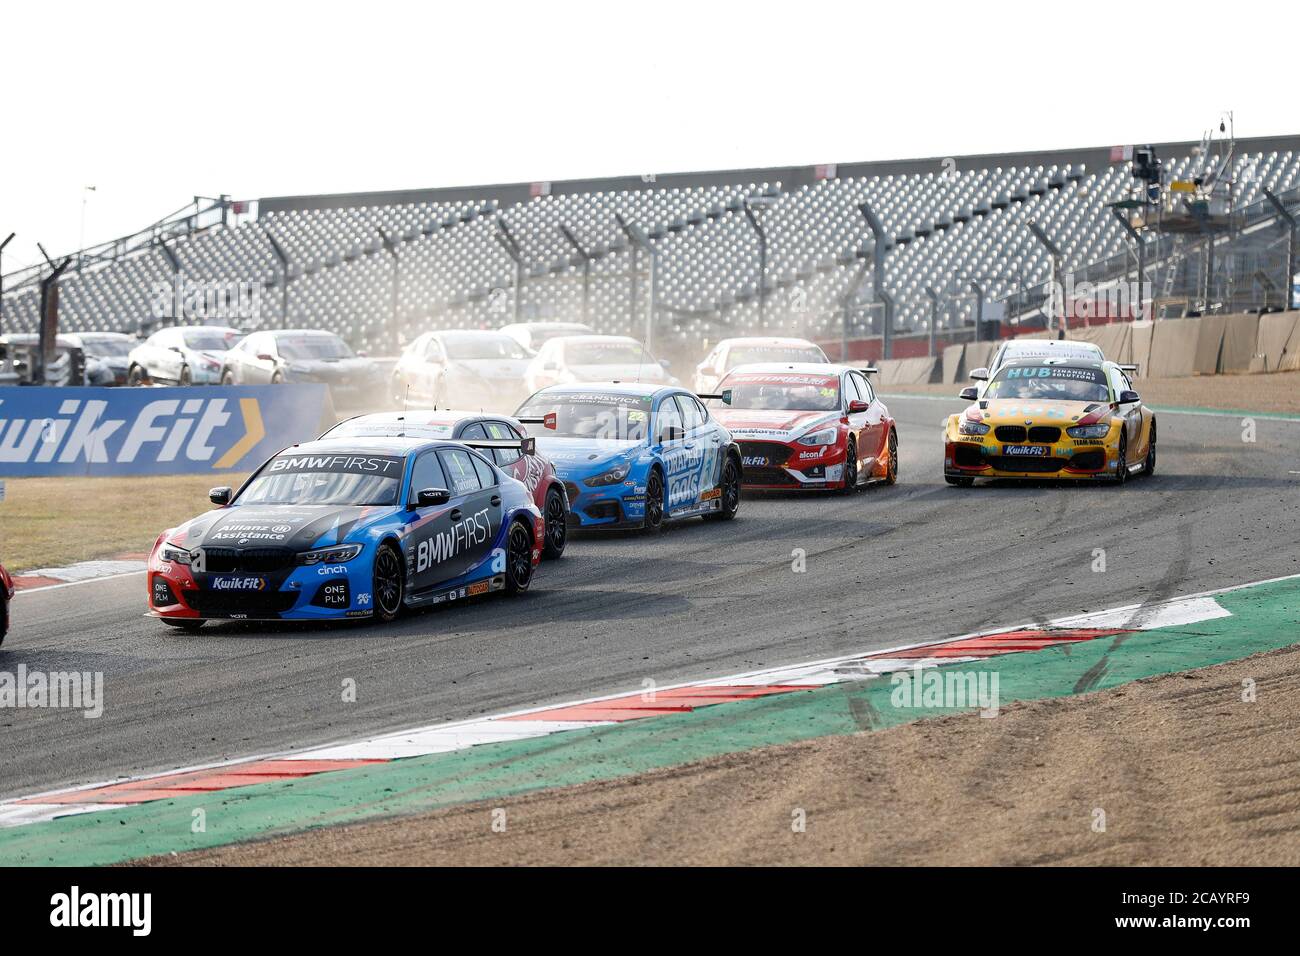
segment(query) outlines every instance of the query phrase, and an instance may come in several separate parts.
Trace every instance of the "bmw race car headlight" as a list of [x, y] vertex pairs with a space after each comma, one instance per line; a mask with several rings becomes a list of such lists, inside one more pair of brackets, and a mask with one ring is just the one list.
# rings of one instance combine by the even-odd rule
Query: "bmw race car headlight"
[[1110, 424], [1096, 424], [1092, 425], [1084, 425], [1071, 427], [1067, 429], [1067, 433], [1070, 437], [1083, 439], [1092, 438], [1104, 438], [1108, 433], [1110, 428]]
[[187, 565], [191, 565], [191, 553], [181, 546], [166, 542], [162, 546], [159, 552], [159, 560], [166, 562]]
[[820, 446], [833, 444], [837, 436], [837, 431], [835, 427], [830, 427], [808, 434], [797, 440], [800, 445], [811, 446]]
[[983, 435], [989, 433], [990, 427], [987, 423], [973, 421], [963, 417], [959, 422], [958, 430], [960, 434], [969, 435]]
[[364, 547], [360, 544], [348, 544], [299, 553], [297, 560], [300, 565], [313, 565], [321, 563], [339, 563], [346, 562], [356, 557]]
[[586, 485], [595, 487], [611, 485], [624, 480], [630, 471], [630, 466], [626, 463], [621, 463], [610, 468], [601, 474], [583, 480]]

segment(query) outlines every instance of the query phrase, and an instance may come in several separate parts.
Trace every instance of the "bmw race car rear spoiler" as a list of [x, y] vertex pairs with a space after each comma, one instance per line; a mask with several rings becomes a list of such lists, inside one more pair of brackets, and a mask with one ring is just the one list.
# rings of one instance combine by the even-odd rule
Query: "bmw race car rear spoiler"
[[551, 412], [542, 417], [520, 418], [515, 419], [522, 424], [538, 424], [542, 425], [546, 428], [552, 430], [556, 429], [556, 413]]
[[861, 372], [870, 375], [879, 373], [879, 369], [874, 366], [869, 366], [858, 369]]
[[1136, 364], [1119, 364], [1118, 368], [1127, 373], [1137, 374], [1139, 370], [1140, 366]]
[[702, 400], [717, 400], [729, 405], [732, 399], [732, 389], [725, 389], [721, 392], [715, 394], [697, 393], [696, 397]]
[[526, 456], [532, 456], [536, 454], [536, 439], [531, 436], [516, 440], [508, 439], [484, 439], [460, 440], [460, 443], [472, 448], [481, 449], [498, 449], [517, 450]]

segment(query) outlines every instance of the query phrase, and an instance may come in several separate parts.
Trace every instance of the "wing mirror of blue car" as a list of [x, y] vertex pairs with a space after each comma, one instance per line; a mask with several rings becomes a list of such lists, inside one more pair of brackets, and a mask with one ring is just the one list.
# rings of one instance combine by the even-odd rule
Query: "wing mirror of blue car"
[[969, 377], [973, 380], [978, 381], [987, 381], [989, 377], [989, 373], [987, 367], [982, 367], [972, 370]]
[[974, 401], [978, 399], [978, 389], [974, 386], [969, 386], [962, 389], [958, 396], [960, 399], [968, 401]]
[[1120, 392], [1118, 405], [1135, 404], [1141, 401], [1139, 393], [1131, 390], [1125, 390]]
[[230, 503], [232, 496], [232, 489], [227, 486], [221, 486], [210, 489], [209, 494], [209, 498], [212, 503], [219, 506], [225, 506]]
[[847, 411], [850, 414], [865, 412], [869, 409], [869, 403], [859, 399], [854, 399], [849, 402]]
[[427, 488], [417, 491], [415, 505], [418, 509], [443, 504], [449, 501], [451, 497], [450, 491], [445, 488]]

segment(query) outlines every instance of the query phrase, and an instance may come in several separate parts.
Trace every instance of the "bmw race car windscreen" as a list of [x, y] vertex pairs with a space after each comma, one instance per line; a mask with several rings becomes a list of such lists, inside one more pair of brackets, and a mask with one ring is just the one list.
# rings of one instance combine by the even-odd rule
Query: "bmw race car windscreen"
[[710, 406], [737, 409], [820, 411], [832, 411], [840, 408], [839, 375], [828, 376], [770, 373], [737, 373], [724, 379], [720, 388], [731, 390], [731, 402], [724, 407], [717, 399], [708, 400]]
[[1109, 402], [1109, 390], [1104, 371], [1099, 368], [1083, 368], [1056, 366], [1016, 366], [1002, 369], [989, 385], [984, 396], [987, 399], [1012, 399], [1019, 400]]
[[652, 401], [651, 396], [593, 393], [551, 393], [542, 395], [519, 410], [516, 415], [521, 418], [541, 418], [553, 412], [557, 426], [539, 433], [547, 436], [624, 441], [642, 441], [647, 437]]
[[333, 455], [283, 454], [271, 460], [239, 495], [236, 505], [338, 505], [375, 506], [396, 505], [403, 472], [403, 458], [395, 456], [337, 454]]

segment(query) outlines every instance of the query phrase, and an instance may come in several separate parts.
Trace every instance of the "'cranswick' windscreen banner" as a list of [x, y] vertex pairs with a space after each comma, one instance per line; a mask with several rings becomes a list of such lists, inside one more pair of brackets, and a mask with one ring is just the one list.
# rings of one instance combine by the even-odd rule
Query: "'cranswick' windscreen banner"
[[329, 406], [328, 388], [324, 384], [234, 387], [118, 388], [0, 387], [0, 477], [208, 473], [230, 470], [248, 471], [285, 446], [317, 437]]

